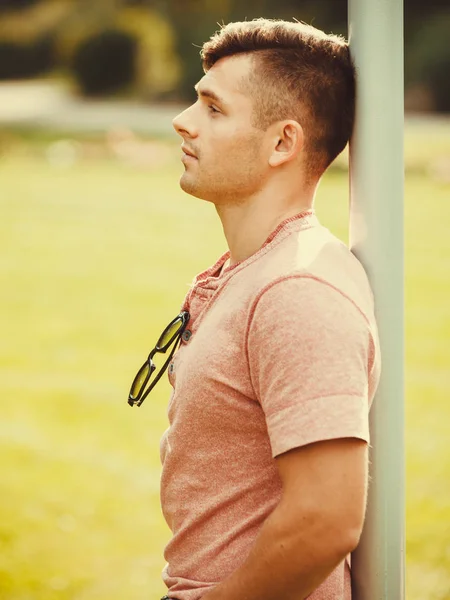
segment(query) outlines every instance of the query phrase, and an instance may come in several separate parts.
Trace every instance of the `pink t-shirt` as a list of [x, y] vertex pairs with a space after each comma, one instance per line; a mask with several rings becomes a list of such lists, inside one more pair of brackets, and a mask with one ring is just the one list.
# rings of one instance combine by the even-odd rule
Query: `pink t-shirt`
[[[162, 574], [170, 597], [181, 600], [197, 600], [240, 566], [248, 554], [262, 525], [281, 499], [281, 484], [274, 457], [292, 448], [322, 440], [353, 437], [369, 441], [368, 413], [380, 376], [380, 356], [372, 293], [363, 267], [345, 245], [320, 224], [312, 210], [283, 221], [254, 255], [221, 271], [230, 254], [226, 252], [215, 265], [195, 278], [182, 306], [191, 316], [183, 340], [167, 371], [173, 389], [168, 408], [169, 426], [161, 441], [162, 478], [161, 499], [163, 514], [174, 536], [165, 548], [166, 566]], [[344, 560], [310, 597], [314, 600], [347, 600], [351, 597], [349, 564]]]

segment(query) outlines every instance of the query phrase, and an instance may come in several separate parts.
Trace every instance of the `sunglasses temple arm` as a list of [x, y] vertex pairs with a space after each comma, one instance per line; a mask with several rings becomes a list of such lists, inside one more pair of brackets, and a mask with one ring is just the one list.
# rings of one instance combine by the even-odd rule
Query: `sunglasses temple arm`
[[158, 382], [166, 370], [168, 365], [172, 359], [173, 356], [181, 339], [181, 334], [178, 339], [175, 343], [166, 361], [148, 388], [135, 405], [140, 406], [150, 392], [155, 386]]

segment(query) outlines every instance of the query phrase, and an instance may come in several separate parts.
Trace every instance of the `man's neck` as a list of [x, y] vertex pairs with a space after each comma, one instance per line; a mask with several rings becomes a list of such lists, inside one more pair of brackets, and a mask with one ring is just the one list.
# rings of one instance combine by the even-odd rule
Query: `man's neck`
[[288, 206], [280, 207], [274, 206], [272, 210], [268, 210], [260, 205], [244, 204], [229, 206], [215, 206], [220, 217], [230, 252], [229, 264], [225, 264], [224, 268], [231, 266], [246, 259], [258, 251], [272, 232], [286, 219], [311, 209], [313, 205], [313, 197], [307, 201], [293, 203]]

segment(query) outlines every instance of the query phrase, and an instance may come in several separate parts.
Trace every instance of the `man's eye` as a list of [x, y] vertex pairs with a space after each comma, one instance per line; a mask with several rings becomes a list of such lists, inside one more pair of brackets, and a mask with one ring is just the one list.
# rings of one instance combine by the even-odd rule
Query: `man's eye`
[[211, 112], [215, 113], [219, 113], [220, 111], [217, 110], [214, 106], [215, 105], [208, 105], [208, 107], [211, 111]]

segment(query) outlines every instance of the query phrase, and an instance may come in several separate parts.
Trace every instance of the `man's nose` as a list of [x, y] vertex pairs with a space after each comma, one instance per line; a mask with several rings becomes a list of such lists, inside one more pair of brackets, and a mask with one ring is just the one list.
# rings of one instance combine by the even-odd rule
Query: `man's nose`
[[181, 113], [174, 118], [172, 122], [174, 128], [177, 133], [182, 137], [188, 136], [189, 137], [196, 137], [197, 135], [196, 129], [189, 117], [188, 109], [187, 109]]

